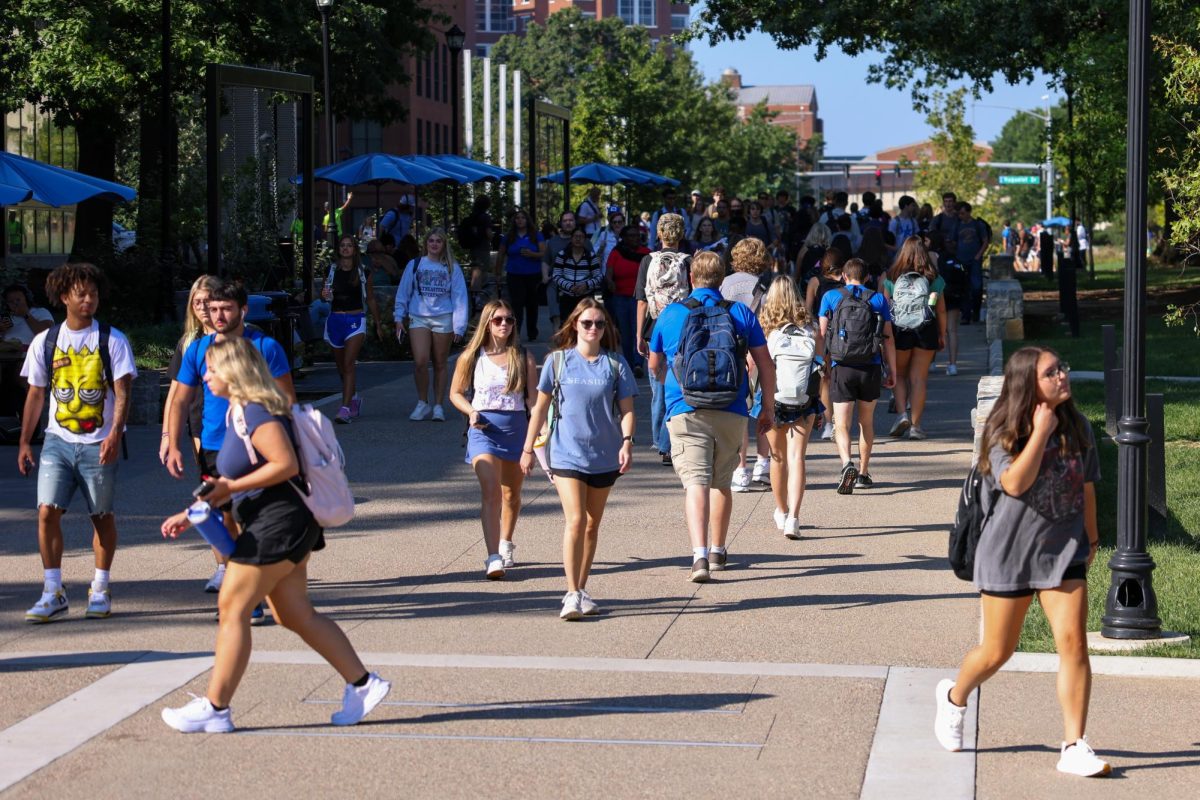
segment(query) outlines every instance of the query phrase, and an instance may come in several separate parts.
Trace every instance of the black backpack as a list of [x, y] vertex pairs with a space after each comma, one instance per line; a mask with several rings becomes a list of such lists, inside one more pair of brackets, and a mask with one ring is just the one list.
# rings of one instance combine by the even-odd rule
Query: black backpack
[[[980, 473], [977, 466], [973, 466], [965, 479], [960, 497], [954, 523], [950, 531], [948, 554], [950, 565], [956, 576], [964, 581], [973, 581], [975, 553], [984, 527], [994, 510], [1001, 492]], [[983, 502], [986, 482], [988, 489], [986, 508]]]
[[476, 245], [479, 238], [477, 228], [476, 219], [473, 215], [464, 218], [460, 221], [456, 229], [456, 237], [459, 245], [465, 249], [469, 250]]
[[[108, 347], [111, 336], [111, 325], [105, 322], [98, 322], [98, 348], [102, 366], [104, 386], [115, 390], [111, 358], [111, 354]], [[63, 323], [56, 323], [47, 332], [43, 345], [43, 359], [47, 374], [47, 386], [49, 391], [53, 393], [54, 367], [54, 352], [59, 334]], [[128, 452], [126, 439], [123, 434], [121, 439], [122, 445], [123, 458], [128, 461]]]
[[842, 298], [833, 311], [827, 333], [828, 349], [834, 361], [845, 364], [871, 364], [880, 351], [882, 340], [882, 318], [869, 303], [875, 292], [867, 288], [856, 294], [847, 286], [837, 290], [842, 294]]

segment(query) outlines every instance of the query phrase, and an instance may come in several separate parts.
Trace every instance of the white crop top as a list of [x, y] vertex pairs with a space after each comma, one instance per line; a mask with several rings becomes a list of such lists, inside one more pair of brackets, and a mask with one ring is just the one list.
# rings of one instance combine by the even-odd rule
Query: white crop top
[[476, 362], [473, 383], [472, 407], [479, 411], [525, 411], [525, 397], [519, 392], [508, 393], [504, 392], [508, 382], [508, 373], [507, 366], [498, 366], [485, 354], [481, 352]]

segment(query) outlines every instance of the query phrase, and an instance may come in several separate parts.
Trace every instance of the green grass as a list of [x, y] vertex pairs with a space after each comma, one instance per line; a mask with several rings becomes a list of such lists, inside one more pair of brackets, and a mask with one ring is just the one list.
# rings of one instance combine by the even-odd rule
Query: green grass
[[167, 368], [181, 333], [181, 326], [177, 323], [164, 323], [159, 325], [144, 325], [122, 328], [134, 351], [135, 363], [139, 370]]
[[[1103, 369], [1103, 343], [1101, 327], [1106, 324], [1115, 325], [1118, 349], [1122, 347], [1123, 324], [1120, 318], [1108, 319], [1085, 316], [1081, 319], [1080, 334], [1078, 338], [1067, 336], [1062, 325], [1048, 318], [1025, 316], [1025, 341], [1004, 341], [1005, 357], [1026, 344], [1035, 344], [1054, 348], [1073, 369], [1099, 371]], [[1146, 374], [1152, 376], [1196, 376], [1200, 341], [1190, 327], [1167, 327], [1161, 315], [1149, 314], [1146, 319]]]
[[[1151, 540], [1148, 548], [1157, 565], [1152, 577], [1158, 600], [1160, 616], [1164, 629], [1190, 634], [1192, 641], [1187, 647], [1162, 647], [1137, 651], [1136, 655], [1200, 658], [1200, 528], [1200, 385], [1149, 381], [1146, 390], [1165, 394], [1166, 483], [1169, 518], [1165, 538]], [[1102, 476], [1097, 492], [1101, 548], [1089, 572], [1089, 630], [1099, 630], [1110, 581], [1108, 562], [1114, 552], [1116, 536], [1117, 446], [1104, 435], [1103, 386], [1097, 382], [1079, 382], [1073, 385], [1074, 398], [1081, 411], [1088, 416], [1098, 437]], [[1054, 652], [1053, 638], [1040, 607], [1035, 602], [1025, 621], [1020, 647], [1023, 651]]]
[[[1155, 260], [1149, 260], [1147, 264], [1147, 286], [1149, 290], [1162, 289], [1179, 289], [1193, 287], [1200, 287], [1200, 270], [1194, 266], [1183, 268], [1177, 265], [1165, 265]], [[1079, 290], [1116, 289], [1123, 289], [1125, 281], [1125, 264], [1123, 258], [1102, 258], [1095, 263], [1095, 278], [1090, 278], [1086, 270], [1079, 275], [1078, 286]], [[1037, 273], [1017, 273], [1017, 276], [1029, 290], [1043, 290], [1057, 286], [1048, 282]]]

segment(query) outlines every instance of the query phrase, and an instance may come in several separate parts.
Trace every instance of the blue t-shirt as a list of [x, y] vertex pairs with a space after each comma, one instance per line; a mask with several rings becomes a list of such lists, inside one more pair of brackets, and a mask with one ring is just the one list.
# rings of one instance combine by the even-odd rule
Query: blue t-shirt
[[[568, 469], [587, 474], [601, 474], [617, 471], [619, 467], [619, 453], [623, 441], [618, 412], [614, 412], [614, 397], [618, 401], [638, 394], [636, 382], [622, 354], [614, 353], [616, 372], [615, 378], [608, 354], [603, 353], [593, 361], [589, 361], [575, 349], [565, 350], [559, 377], [561, 393], [559, 416], [550, 443], [550, 469]], [[538, 386], [539, 391], [548, 394], [553, 393], [555, 353], [551, 353], [544, 363]]]
[[[834, 310], [843, 297], [842, 290], [831, 290], [826, 292], [822, 299], [818, 317], [831, 319]], [[881, 317], [884, 322], [891, 322], [892, 318], [888, 301], [882, 292], [875, 292], [867, 302]], [[848, 285], [843, 287], [859, 297], [867, 287], [860, 285]], [[882, 354], [877, 354], [872, 360], [871, 364], [882, 364]], [[827, 330], [826, 341], [835, 334], [832, 330]], [[833, 361], [833, 366], [838, 366], [838, 361]]]
[[[650, 351], [665, 356], [667, 367], [665, 387], [666, 418], [670, 419], [676, 415], [696, 411], [683, 400], [683, 392], [674, 373], [673, 364], [687, 318], [690, 312], [686, 306], [678, 302], [669, 305], [661, 312], [654, 326], [649, 345]], [[738, 334], [744, 338], [749, 348], [766, 346], [766, 338], [756, 316], [749, 307], [739, 302], [734, 302], [729, 310]], [[743, 377], [737, 398], [724, 410], [742, 416], [748, 416], [747, 399], [749, 388], [748, 378]], [[689, 295], [708, 306], [714, 305], [722, 300], [720, 292], [713, 288], [697, 288]]]
[[[258, 463], [251, 463], [246, 444], [235, 430], [232, 422], [226, 427], [216, 461], [218, 471], [221, 476], [231, 479], [236, 479], [244, 476], [259, 468], [266, 460], [254, 447]], [[247, 437], [252, 437], [256, 429], [263, 424], [274, 421], [282, 423], [286, 433], [291, 437], [291, 421], [288, 417], [272, 415], [265, 407], [258, 403], [247, 403], [243, 409]], [[257, 496], [263, 490], [257, 489], [246, 492], [235, 493], [234, 499]]]
[[[215, 339], [216, 334], [210, 334], [192, 342], [184, 354], [177, 379], [182, 384], [193, 388], [203, 385], [204, 401], [202, 421], [201, 446], [207, 450], [220, 450], [225, 439], [226, 416], [229, 404], [227, 399], [217, 397], [211, 393], [203, 378], [207, 370], [205, 357], [209, 347]], [[243, 334], [265, 358], [272, 376], [278, 378], [289, 373], [290, 366], [285, 352], [280, 344], [260, 331], [247, 327]]]
[[536, 240], [527, 235], [518, 237], [510, 242], [507, 235], [501, 238], [501, 247], [506, 249], [506, 263], [505, 268], [508, 273], [516, 275], [527, 275], [540, 274], [542, 262], [538, 257], [528, 257], [520, 254], [521, 249], [537, 251], [540, 244], [544, 242], [546, 238], [540, 233], [536, 233]]

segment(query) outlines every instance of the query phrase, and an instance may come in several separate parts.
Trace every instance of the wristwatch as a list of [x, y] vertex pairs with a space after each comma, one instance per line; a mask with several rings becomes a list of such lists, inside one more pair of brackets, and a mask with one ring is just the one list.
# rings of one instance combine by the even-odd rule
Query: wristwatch
[[623, 437], [622, 441], [628, 441], [632, 444], [633, 443], [635, 443], [634, 437], [633, 435], [629, 435]]

